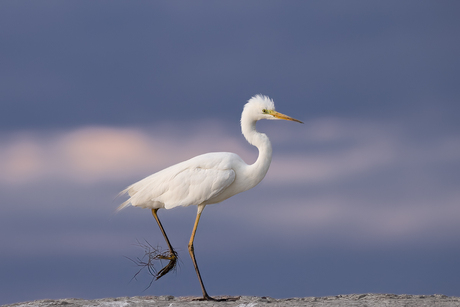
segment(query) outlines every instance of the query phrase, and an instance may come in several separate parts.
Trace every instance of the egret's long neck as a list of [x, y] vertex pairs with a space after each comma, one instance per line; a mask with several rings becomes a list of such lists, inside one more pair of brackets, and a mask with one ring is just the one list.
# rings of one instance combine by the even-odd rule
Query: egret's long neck
[[264, 177], [268, 170], [271, 162], [272, 154], [272, 149], [271, 144], [268, 137], [263, 133], [258, 132], [256, 129], [256, 121], [251, 119], [246, 118], [243, 116], [241, 120], [241, 124], [242, 132], [247, 141], [258, 148], [259, 152], [258, 158], [254, 164], [248, 166], [251, 170], [251, 176], [254, 180], [254, 185], [258, 184]]

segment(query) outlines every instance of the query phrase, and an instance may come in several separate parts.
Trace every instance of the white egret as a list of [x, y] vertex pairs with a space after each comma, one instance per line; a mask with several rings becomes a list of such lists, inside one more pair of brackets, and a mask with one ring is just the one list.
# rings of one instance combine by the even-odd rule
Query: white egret
[[169, 263], [156, 274], [157, 279], [169, 272], [175, 265], [177, 258], [177, 254], [172, 247], [157, 214], [158, 209], [164, 208], [169, 209], [180, 206], [197, 205], [197, 215], [188, 246], [189, 253], [193, 262], [201, 287], [204, 300], [214, 300], [207, 294], [199, 271], [194, 252], [194, 239], [201, 214], [206, 205], [222, 202], [228, 198], [254, 187], [264, 178], [270, 166], [272, 155], [272, 148], [268, 136], [256, 130], [256, 121], [263, 119], [282, 119], [302, 123], [301, 121], [275, 111], [274, 103], [268, 96], [256, 95], [245, 104], [241, 118], [241, 126], [242, 132], [247, 141], [258, 148], [259, 154], [255, 163], [251, 165], [246, 164], [237, 154], [225, 152], [209, 153], [197, 156], [189, 160], [176, 164], [149, 176], [131, 185], [121, 192], [129, 194], [129, 199], [119, 206], [118, 211], [131, 204], [133, 206], [150, 209], [164, 237], [169, 249], [169, 256], [161, 256], [160, 259], [168, 259]]

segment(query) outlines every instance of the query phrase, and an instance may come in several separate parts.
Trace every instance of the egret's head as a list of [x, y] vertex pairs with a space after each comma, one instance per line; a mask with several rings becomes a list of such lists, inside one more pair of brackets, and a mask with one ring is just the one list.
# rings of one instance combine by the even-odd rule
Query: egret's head
[[281, 119], [299, 122], [299, 123], [303, 123], [298, 120], [283, 114], [276, 111], [273, 100], [266, 96], [260, 94], [251, 98], [245, 106], [244, 105], [243, 116], [248, 116], [256, 120], [264, 119], [268, 119], [272, 120], [277, 119]]

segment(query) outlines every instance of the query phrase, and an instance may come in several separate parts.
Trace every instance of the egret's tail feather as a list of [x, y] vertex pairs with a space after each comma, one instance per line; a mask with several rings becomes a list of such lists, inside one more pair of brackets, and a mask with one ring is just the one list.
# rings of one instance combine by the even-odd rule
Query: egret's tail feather
[[[128, 200], [127, 200], [117, 207], [116, 212], [118, 212], [126, 207], [130, 205], [131, 199], [130, 197]], [[116, 198], [117, 198], [129, 192], [130, 187], [127, 188], [119, 193]]]
[[126, 207], [130, 205], [130, 199], [128, 199], [128, 200], [124, 202], [120, 205], [117, 207], [116, 212], [118, 212]]

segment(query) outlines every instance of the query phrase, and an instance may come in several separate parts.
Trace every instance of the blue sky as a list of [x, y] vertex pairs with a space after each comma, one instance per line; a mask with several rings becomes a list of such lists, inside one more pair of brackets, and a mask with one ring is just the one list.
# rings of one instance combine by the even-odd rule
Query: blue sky
[[136, 268], [126, 257], [142, 256], [136, 239], [164, 246], [163, 239], [149, 211], [130, 207], [117, 214], [113, 212], [122, 199], [113, 200], [120, 190], [147, 175], [192, 156], [211, 151], [232, 151], [249, 163], [255, 161], [258, 150], [247, 144], [240, 132], [239, 120], [243, 105], [253, 95], [260, 93], [273, 97], [277, 110], [304, 121], [305, 125], [288, 122], [260, 122], [257, 128], [270, 136], [274, 151], [271, 169], [260, 186], [216, 205], [205, 208], [195, 242], [197, 258], [209, 295], [314, 296], [377, 292], [460, 295], [460, 127], [459, 120], [460, 76], [459, 5], [457, 1], [290, 1], [149, 2], [97, 1], [1, 1], [0, 6], [0, 172], [0, 304], [44, 298], [156, 295], [198, 295], [202, 294], [186, 249], [197, 208], [191, 207], [160, 211], [160, 217], [182, 261], [178, 270], [156, 282], [145, 292], [150, 278], [145, 274], [130, 282]]

